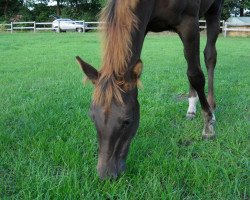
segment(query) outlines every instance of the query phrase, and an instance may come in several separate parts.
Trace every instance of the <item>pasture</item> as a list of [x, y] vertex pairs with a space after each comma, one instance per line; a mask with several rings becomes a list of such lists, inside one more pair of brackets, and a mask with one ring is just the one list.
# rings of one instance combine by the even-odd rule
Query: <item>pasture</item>
[[[97, 155], [97, 140], [94, 126], [88, 116], [89, 107], [93, 87], [90, 83], [83, 87], [82, 80], [83, 74], [75, 61], [75, 56], [79, 55], [97, 68], [101, 64], [100, 38], [97, 33], [78, 34], [74, 33], [59, 34], [53, 33], [17, 33], [0, 35], [0, 164], [0, 199], [221, 199], [249, 199], [249, 123], [250, 115], [249, 111], [250, 99], [250, 38], [219, 38], [217, 43], [218, 57], [215, 79], [217, 106], [216, 114], [217, 122], [216, 126], [217, 138], [213, 141], [201, 141], [201, 133], [203, 122], [199, 105], [197, 117], [192, 121], [186, 120], [188, 84], [186, 73], [186, 64], [183, 54], [183, 47], [179, 38], [175, 35], [154, 34], [147, 36], [144, 45], [142, 56], [144, 67], [142, 78], [143, 88], [139, 92], [139, 99], [141, 106], [141, 117], [139, 130], [132, 144], [127, 162], [127, 171], [116, 181], [100, 181], [96, 173]], [[202, 52], [205, 45], [206, 37], [202, 36], [201, 45], [202, 66], [205, 71]]]

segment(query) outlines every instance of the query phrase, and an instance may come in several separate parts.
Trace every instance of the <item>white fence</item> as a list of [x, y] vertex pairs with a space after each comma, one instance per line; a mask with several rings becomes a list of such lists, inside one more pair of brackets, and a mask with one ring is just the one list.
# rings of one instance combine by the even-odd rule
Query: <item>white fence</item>
[[[3, 30], [9, 31], [12, 33], [16, 30], [30, 30], [36, 32], [36, 31], [47, 30], [54, 30], [58, 32], [60, 32], [60, 23], [59, 23], [57, 28], [53, 28], [52, 26], [52, 22], [37, 22], [33, 21], [35, 22], [12, 22], [9, 24], [0, 24], [0, 28], [1, 26]], [[243, 28], [237, 27], [239, 28], [231, 27], [229, 26], [231, 25], [224, 21], [221, 21], [220, 24], [221, 31], [224, 32], [224, 36], [226, 37], [228, 32], [231, 31], [239, 31], [250, 32], [250, 28]], [[83, 24], [83, 32], [87, 31], [88, 30], [95, 30], [100, 28], [99, 25], [102, 22], [90, 22], [80, 21], [76, 21], [74, 22], [79, 22]], [[205, 20], [200, 20], [199, 23], [199, 28], [202, 30], [207, 28]]]
[[230, 31], [241, 32], [250, 32], [250, 24], [247, 24], [243, 27], [242, 27], [235, 25], [225, 22], [224, 29], [223, 28], [224, 32], [224, 36], [226, 37], [228, 32]]
[[[199, 20], [199, 28], [202, 29], [206, 29], [207, 28], [206, 21], [207, 20]], [[222, 19], [220, 22], [220, 29], [223, 30], [225, 23], [224, 19], [223, 21]]]
[[[60, 32], [60, 21], [58, 22], [58, 26], [55, 28], [52, 27], [52, 22], [38, 22], [32, 21], [34, 22], [12, 22], [9, 24], [0, 24], [1, 27], [3, 27], [3, 30], [9, 31], [12, 33], [16, 30], [30, 30], [34, 32], [42, 30], [54, 30], [58, 32]], [[97, 26], [101, 23], [99, 22], [93, 22], [77, 21], [73, 21], [76, 23], [82, 23], [82, 28], [84, 33], [87, 30], [94, 30], [100, 28]]]

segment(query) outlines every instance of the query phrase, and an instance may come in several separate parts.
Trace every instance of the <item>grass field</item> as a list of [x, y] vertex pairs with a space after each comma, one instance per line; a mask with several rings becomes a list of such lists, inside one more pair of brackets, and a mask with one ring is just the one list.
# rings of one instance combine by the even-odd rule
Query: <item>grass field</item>
[[[187, 199], [216, 199], [220, 200], [249, 199], [249, 151], [250, 115], [249, 111], [250, 99], [250, 38], [219, 38], [217, 47], [219, 56], [216, 72], [217, 123], [216, 127], [217, 137], [215, 141], [201, 141], [201, 134], [203, 123], [200, 112], [195, 120], [191, 121], [186, 120], [188, 83], [186, 75], [186, 65], [183, 55], [182, 44], [176, 35], [149, 35], [146, 39], [142, 55], [144, 63], [144, 69], [142, 79], [144, 89], [140, 90], [139, 99], [141, 106], [141, 121], [139, 130], [132, 144], [127, 163], [127, 171], [116, 181], [100, 181], [96, 173], [97, 153], [97, 142], [95, 129], [88, 116], [88, 111], [91, 98], [92, 88], [91, 83], [84, 87], [82, 83], [82, 73], [75, 61], [75, 56], [79, 55], [96, 67], [100, 66], [100, 40], [97, 33], [78, 34], [72, 33], [61, 34], [51, 33], [21, 33], [17, 34], [0, 34], [0, 41], [0, 192], [0, 199]], [[201, 37], [201, 44], [203, 50], [205, 43], [205, 37]]]

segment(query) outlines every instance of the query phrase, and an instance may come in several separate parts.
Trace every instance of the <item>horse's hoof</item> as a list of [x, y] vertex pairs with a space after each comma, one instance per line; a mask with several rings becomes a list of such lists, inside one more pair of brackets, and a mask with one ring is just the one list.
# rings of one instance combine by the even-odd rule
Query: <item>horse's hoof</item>
[[215, 138], [215, 132], [214, 127], [215, 123], [215, 119], [212, 119], [209, 124], [205, 125], [205, 126], [202, 133], [202, 138], [205, 140], [211, 140]]
[[214, 140], [215, 138], [215, 134], [203, 134], [202, 137], [203, 140]]
[[210, 140], [215, 138], [215, 126], [216, 120], [214, 115], [212, 112], [212, 116], [210, 116], [205, 112], [203, 112], [203, 117], [204, 115], [205, 122], [202, 134], [202, 138], [205, 140]]
[[187, 119], [189, 120], [193, 120], [195, 118], [196, 114], [193, 112], [188, 112], [186, 115]]

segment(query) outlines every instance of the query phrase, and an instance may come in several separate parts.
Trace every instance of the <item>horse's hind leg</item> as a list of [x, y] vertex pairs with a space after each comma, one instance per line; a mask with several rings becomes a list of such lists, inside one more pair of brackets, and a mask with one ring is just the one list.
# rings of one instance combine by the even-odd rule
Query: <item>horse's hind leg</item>
[[205, 61], [208, 73], [208, 97], [207, 99], [210, 106], [213, 110], [215, 109], [216, 105], [214, 94], [214, 71], [217, 59], [216, 42], [219, 34], [220, 28], [220, 19], [218, 15], [212, 15], [208, 13], [206, 16], [207, 28], [207, 43], [204, 52]]
[[184, 45], [184, 51], [188, 66], [187, 74], [190, 84], [196, 91], [198, 95], [201, 105], [203, 111], [204, 123], [203, 138], [208, 139], [215, 137], [214, 129], [214, 125], [215, 121], [214, 116], [206, 98], [204, 89], [205, 85], [205, 78], [200, 66], [200, 59], [199, 52], [200, 44], [199, 46], [200, 39], [198, 17], [185, 16], [182, 22], [176, 29], [180, 36]]

